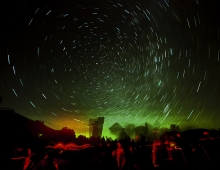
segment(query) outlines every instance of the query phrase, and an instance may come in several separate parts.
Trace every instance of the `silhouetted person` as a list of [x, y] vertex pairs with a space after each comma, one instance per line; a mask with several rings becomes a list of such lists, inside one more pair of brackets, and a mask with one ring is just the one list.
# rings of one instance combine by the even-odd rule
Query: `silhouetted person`
[[35, 168], [35, 167], [40, 168], [42, 168], [41, 164], [40, 160], [41, 161], [42, 158], [43, 160], [44, 154], [42, 153], [31, 153], [31, 151], [28, 147], [28, 156], [26, 157], [24, 165], [23, 170], [31, 170]]
[[157, 160], [157, 153], [158, 151], [157, 146], [161, 145], [161, 141], [156, 140], [155, 139], [153, 143], [152, 154], [152, 160], [154, 167], [158, 167], [159, 166]]
[[124, 153], [125, 157], [124, 155], [126, 161], [125, 162], [125, 168], [123, 169], [130, 170], [135, 170], [134, 161], [134, 150], [132, 145], [130, 144], [129, 146], [124, 149]]
[[31, 153], [30, 149], [28, 149], [28, 155], [26, 159], [25, 158], [25, 163], [23, 169], [24, 170], [32, 170], [37, 168], [38, 169], [43, 169], [54, 170], [58, 170], [58, 164], [54, 161], [53, 156], [53, 154], [51, 150], [42, 150], [39, 152], [35, 153]]
[[50, 170], [58, 170], [58, 165], [55, 161], [53, 157], [53, 152], [52, 151], [48, 151], [47, 153], [46, 151], [46, 155], [44, 159], [46, 159], [46, 160], [48, 164], [47, 169]]
[[115, 158], [117, 165], [118, 170], [124, 170], [125, 168], [125, 166], [126, 162], [124, 148], [123, 150], [122, 146], [120, 142], [117, 142], [117, 149], [112, 152], [112, 156]]
[[24, 167], [23, 165], [23, 170], [27, 170], [29, 167], [31, 160], [31, 154], [32, 156], [31, 150], [32, 149], [28, 148], [27, 153], [27, 157], [25, 158]]

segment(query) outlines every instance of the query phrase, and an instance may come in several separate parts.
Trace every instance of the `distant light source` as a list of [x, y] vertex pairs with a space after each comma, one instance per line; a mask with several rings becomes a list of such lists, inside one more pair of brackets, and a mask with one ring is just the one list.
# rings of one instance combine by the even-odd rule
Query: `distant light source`
[[41, 137], [43, 134], [38, 133], [38, 137]]
[[205, 131], [204, 130], [203, 135], [209, 135], [209, 132]]
[[171, 148], [176, 147], [176, 143], [175, 142], [171, 142], [169, 143]]

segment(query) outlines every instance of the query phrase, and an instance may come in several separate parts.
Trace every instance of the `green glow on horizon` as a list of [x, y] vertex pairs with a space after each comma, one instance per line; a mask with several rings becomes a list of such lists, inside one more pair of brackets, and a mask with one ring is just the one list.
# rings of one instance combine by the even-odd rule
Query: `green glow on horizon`
[[78, 116], [76, 119], [80, 121], [73, 121], [75, 120], [71, 117], [67, 118], [68, 119], [63, 118], [60, 122], [62, 122], [63, 123], [58, 126], [57, 127], [57, 123], [52, 121], [47, 124], [51, 124], [51, 128], [57, 129], [61, 129], [64, 125], [69, 128], [74, 130], [76, 134], [76, 136], [82, 135], [88, 137], [89, 137], [89, 128], [88, 124], [89, 118], [96, 118], [104, 116], [105, 118], [103, 128], [102, 136], [107, 137], [105, 136], [110, 137], [115, 140], [116, 136], [111, 133], [109, 129], [114, 123], [118, 122], [121, 126], [125, 128], [127, 125], [132, 124], [136, 126], [134, 127], [140, 126], [144, 126], [146, 122], [147, 123], [149, 124], [152, 129], [152, 127], [163, 128], [169, 128], [171, 124], [175, 124], [180, 126], [180, 128], [190, 126], [197, 128], [199, 127], [203, 128], [217, 128], [215, 127], [214, 127], [212, 122], [207, 122], [207, 120], [197, 119], [200, 121], [194, 121], [196, 116], [198, 118], [198, 114], [193, 115], [190, 119], [186, 119], [185, 117], [178, 114], [173, 114], [171, 110], [169, 114], [172, 114], [172, 117], [166, 117], [166, 113], [156, 112], [152, 112], [146, 116], [142, 115], [143, 109], [138, 112], [136, 110], [128, 114], [124, 113], [129, 111], [125, 110], [119, 111], [114, 111], [113, 110], [108, 114], [107, 115], [106, 111], [101, 113], [103, 114], [88, 113], [91, 115], [95, 115], [93, 116], [87, 116], [89, 117], [81, 116], [83, 117]]

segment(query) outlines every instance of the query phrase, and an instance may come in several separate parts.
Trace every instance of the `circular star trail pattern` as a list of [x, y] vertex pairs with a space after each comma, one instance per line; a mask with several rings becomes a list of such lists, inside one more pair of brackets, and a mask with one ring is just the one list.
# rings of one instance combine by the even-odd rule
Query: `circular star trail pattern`
[[88, 119], [105, 116], [104, 135], [110, 135], [108, 128], [116, 122], [124, 126], [128, 124], [142, 125], [146, 122], [159, 127], [167, 127], [171, 124], [178, 124], [182, 126], [198, 126], [210, 128], [217, 128], [220, 115], [219, 97], [220, 93], [219, 87], [220, 83], [220, 33], [219, 2], [215, 1], [187, 0], [183, 2], [172, 0], [121, 1], [117, 0], [95, 1], [83, 1], [46, 1], [41, 3], [33, 1], [27, 1], [19, 5], [5, 15], [8, 24], [5, 43], [1, 60], [1, 94], [3, 98], [1, 106], [13, 108], [18, 113], [35, 120], [44, 120], [45, 124], [55, 129], [60, 129], [65, 126], [75, 130], [77, 134], [88, 134]]

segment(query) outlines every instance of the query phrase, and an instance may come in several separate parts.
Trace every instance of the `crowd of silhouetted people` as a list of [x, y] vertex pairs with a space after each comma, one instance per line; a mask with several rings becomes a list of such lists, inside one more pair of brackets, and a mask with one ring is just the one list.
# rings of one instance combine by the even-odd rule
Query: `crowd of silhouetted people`
[[[35, 146], [31, 145], [20, 148], [13, 148], [13, 151], [6, 162], [9, 169], [36, 170], [34, 169], [63, 170], [75, 169], [96, 170], [131, 170], [154, 169], [198, 169], [213, 169], [215, 167], [219, 167], [218, 163], [220, 159], [219, 153], [220, 149], [220, 140], [217, 136], [199, 140], [185, 140], [181, 138], [184, 142], [179, 144], [179, 146], [173, 150], [169, 149], [166, 144], [162, 142], [157, 148], [156, 157], [157, 166], [154, 165], [153, 160], [154, 151], [153, 148], [155, 141], [149, 141], [144, 138], [142, 138], [136, 141], [132, 139], [128, 138], [117, 140], [96, 137], [86, 138], [81, 136], [79, 139], [73, 142], [65, 143], [56, 143], [52, 142], [35, 144]], [[172, 156], [169, 155], [170, 152]]]
[[[130, 139], [116, 140], [111, 140], [103, 141], [103, 139], [96, 138], [92, 138], [93, 144], [96, 140], [96, 145], [90, 145], [90, 144], [83, 148], [79, 148], [75, 147], [71, 148], [66, 148], [62, 147], [66, 144], [56, 144], [51, 142], [46, 146], [42, 148], [37, 147], [33, 148], [27, 148], [23, 150], [20, 150], [21, 155], [17, 150], [17, 157], [22, 157], [23, 159], [18, 160], [16, 165], [16, 158], [8, 165], [13, 168], [19, 168], [28, 170], [29, 169], [64, 169], [87, 169], [96, 170], [100, 169], [113, 170], [132, 170], [139, 169], [142, 167], [148, 167], [152, 166], [150, 158], [151, 154], [151, 150], [149, 146], [144, 146], [148, 143], [136, 142]], [[80, 144], [75, 146], [81, 146]]]

